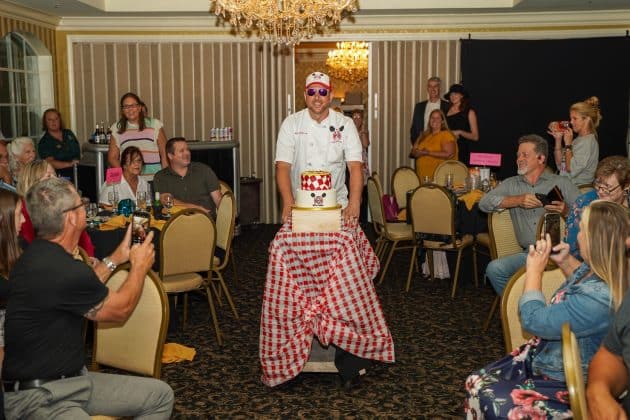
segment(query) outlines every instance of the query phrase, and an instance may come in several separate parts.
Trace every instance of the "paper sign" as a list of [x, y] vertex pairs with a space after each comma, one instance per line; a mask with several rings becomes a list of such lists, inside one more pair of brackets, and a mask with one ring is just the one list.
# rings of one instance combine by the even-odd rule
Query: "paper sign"
[[121, 183], [122, 173], [122, 168], [118, 167], [119, 168], [108, 168], [106, 171], [106, 183], [109, 184]]
[[470, 153], [470, 165], [483, 166], [501, 166], [501, 160], [502, 154], [486, 153]]

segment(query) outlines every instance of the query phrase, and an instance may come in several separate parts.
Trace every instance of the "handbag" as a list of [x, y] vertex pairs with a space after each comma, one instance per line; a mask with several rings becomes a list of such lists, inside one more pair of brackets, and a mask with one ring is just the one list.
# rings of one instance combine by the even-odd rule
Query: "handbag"
[[386, 221], [391, 222], [398, 222], [398, 216], [399, 208], [394, 196], [388, 194], [384, 194], [382, 198], [384, 210], [384, 214]]

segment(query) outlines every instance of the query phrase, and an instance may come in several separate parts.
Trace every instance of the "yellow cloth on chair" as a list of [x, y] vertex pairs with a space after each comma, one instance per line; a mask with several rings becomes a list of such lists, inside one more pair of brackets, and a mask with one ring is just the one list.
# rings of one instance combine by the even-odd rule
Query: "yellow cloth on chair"
[[459, 200], [465, 201], [464, 202], [468, 210], [472, 210], [474, 204], [478, 202], [484, 194], [482, 191], [475, 189], [461, 196]]
[[188, 347], [175, 343], [165, 343], [164, 346], [162, 358], [162, 363], [166, 364], [169, 363], [174, 363], [186, 360], [191, 361], [193, 360], [196, 353], [196, 349]]

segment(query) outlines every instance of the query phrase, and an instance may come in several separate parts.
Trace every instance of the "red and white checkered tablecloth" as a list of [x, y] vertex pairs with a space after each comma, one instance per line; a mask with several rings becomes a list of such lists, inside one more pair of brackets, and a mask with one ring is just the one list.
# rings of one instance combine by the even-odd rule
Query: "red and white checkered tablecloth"
[[262, 382], [269, 386], [275, 386], [291, 379], [300, 373], [309, 357], [314, 334], [323, 345], [333, 344], [360, 357], [385, 362], [395, 362], [393, 341], [382, 312], [381, 306], [372, 281], [379, 269], [379, 263], [366, 236], [360, 228], [332, 233], [293, 233], [286, 224], [276, 235], [269, 248], [269, 261], [262, 307], [259, 355], [263, 371]]

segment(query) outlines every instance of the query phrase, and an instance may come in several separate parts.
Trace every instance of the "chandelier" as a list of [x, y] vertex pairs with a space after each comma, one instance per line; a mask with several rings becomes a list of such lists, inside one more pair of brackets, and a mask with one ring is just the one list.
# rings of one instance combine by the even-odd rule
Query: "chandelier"
[[327, 27], [333, 27], [339, 24], [344, 12], [352, 13], [357, 11], [356, 0], [210, 0], [211, 4], [215, 3], [215, 14], [226, 20], [240, 32], [258, 32], [259, 37], [264, 40], [268, 40], [277, 45], [293, 46], [303, 40], [312, 38], [315, 32], [321, 32]]
[[344, 80], [351, 83], [355, 83], [368, 78], [368, 44], [365, 42], [336, 42], [337, 49], [329, 50], [326, 62], [330, 75], [336, 78]]

